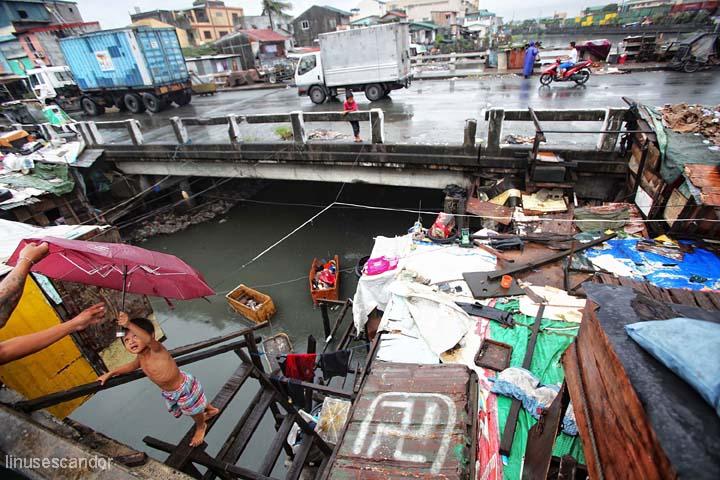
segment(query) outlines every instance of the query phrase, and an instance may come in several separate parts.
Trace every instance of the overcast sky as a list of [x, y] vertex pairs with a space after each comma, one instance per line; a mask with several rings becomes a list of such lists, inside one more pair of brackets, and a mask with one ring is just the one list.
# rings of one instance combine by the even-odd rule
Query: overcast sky
[[[192, 0], [77, 0], [83, 17], [87, 21], [100, 21], [102, 28], [114, 28], [124, 26], [130, 23], [129, 13], [137, 6], [143, 11], [158, 9], [173, 9], [186, 8], [192, 5]], [[551, 15], [555, 12], [567, 12], [569, 16], [575, 16], [583, 7], [608, 4], [611, 0], [540, 0], [533, 2], [526, 0], [480, 0], [480, 8], [486, 8], [505, 18], [505, 20], [532, 18]], [[314, 0], [296, 0], [291, 2], [293, 6], [291, 13], [297, 15], [314, 4], [323, 5], [331, 5], [342, 9], [349, 10], [358, 4], [360, 0], [338, 0], [332, 1]], [[259, 15], [261, 11], [259, 0], [226, 0], [226, 5], [243, 7], [246, 15]]]

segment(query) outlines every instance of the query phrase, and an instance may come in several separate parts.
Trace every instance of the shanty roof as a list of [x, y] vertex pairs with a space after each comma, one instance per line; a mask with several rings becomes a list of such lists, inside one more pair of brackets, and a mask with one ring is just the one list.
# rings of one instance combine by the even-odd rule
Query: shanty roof
[[340, 441], [335, 459], [329, 467], [329, 478], [357, 478], [358, 472], [362, 472], [362, 478], [380, 479], [404, 477], [457, 479], [467, 477], [474, 462], [474, 444], [467, 446], [468, 439], [472, 438], [472, 423], [467, 420], [474, 418], [477, 400], [473, 401], [477, 386], [472, 373], [466, 366], [455, 364], [429, 365], [407, 364], [376, 361], [357, 399]]
[[250, 38], [256, 41], [263, 42], [284, 42], [288, 37], [280, 34], [273, 30], [269, 29], [249, 29], [245, 30], [239, 30], [239, 32], [246, 34]]
[[337, 13], [341, 15], [349, 17], [353, 15], [349, 12], [336, 8], [332, 6], [325, 5], [321, 7]]

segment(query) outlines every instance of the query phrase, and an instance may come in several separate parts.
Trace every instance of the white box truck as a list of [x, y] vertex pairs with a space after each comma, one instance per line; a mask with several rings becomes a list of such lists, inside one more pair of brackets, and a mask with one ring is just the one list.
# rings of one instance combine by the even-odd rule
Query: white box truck
[[316, 104], [321, 104], [329, 97], [336, 97], [339, 89], [354, 91], [363, 91], [369, 101], [376, 101], [384, 97], [392, 90], [409, 87], [412, 79], [409, 27], [407, 23], [392, 23], [382, 25], [332, 32], [319, 35], [320, 52], [315, 52], [304, 55], [299, 58], [295, 74], [295, 82], [300, 96], [307, 95]]

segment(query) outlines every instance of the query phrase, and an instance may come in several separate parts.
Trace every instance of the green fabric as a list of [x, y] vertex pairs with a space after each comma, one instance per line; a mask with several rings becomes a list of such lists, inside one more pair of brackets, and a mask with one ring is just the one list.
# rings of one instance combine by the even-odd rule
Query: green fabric
[[[542, 319], [531, 364], [530, 371], [538, 377], [543, 384], [561, 384], [565, 378], [561, 362], [561, 356], [577, 335], [579, 325], [574, 323]], [[500, 300], [494, 307], [506, 311], [512, 311], [516, 324], [515, 328], [505, 328], [496, 322], [490, 322], [491, 339], [513, 345], [510, 366], [521, 368], [535, 319], [519, 313], [519, 301], [513, 300], [504, 302]], [[510, 479], [519, 479], [526, 447], [528, 431], [537, 422], [526, 409], [521, 409], [519, 415], [510, 456], [504, 463], [504, 477]], [[553, 452], [554, 456], [572, 455], [579, 463], [586, 464], [580, 438], [561, 433], [557, 439]], [[502, 436], [513, 399], [499, 395], [497, 397], [499, 435]]]
[[[707, 147], [711, 146], [703, 143], [704, 137], [690, 133], [679, 133], [664, 127], [661, 114], [655, 107], [644, 106], [652, 121], [652, 126], [657, 138], [661, 155], [660, 160], [660, 173], [664, 181], [669, 184], [674, 182], [684, 174], [684, 165], [689, 164], [720, 165], [720, 152], [712, 151]], [[685, 186], [683, 193], [688, 196], [688, 190]]]
[[[8, 175], [0, 178], [0, 183], [18, 187], [32, 187], [52, 193], [59, 196], [72, 192], [74, 188], [74, 181], [69, 174], [69, 166], [61, 164], [55, 164], [35, 163], [32, 174], [26, 175]], [[49, 181], [58, 179], [61, 181]]]

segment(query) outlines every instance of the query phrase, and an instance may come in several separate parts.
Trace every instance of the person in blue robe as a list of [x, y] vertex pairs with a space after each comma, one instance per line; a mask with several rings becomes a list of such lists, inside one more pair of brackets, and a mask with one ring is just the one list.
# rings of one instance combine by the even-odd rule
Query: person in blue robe
[[534, 42], [530, 42], [529, 46], [526, 50], [525, 55], [523, 71], [524, 78], [528, 78], [533, 74], [533, 70], [536, 56], [538, 55], [539, 51]]

